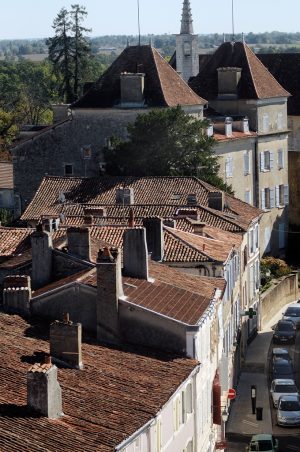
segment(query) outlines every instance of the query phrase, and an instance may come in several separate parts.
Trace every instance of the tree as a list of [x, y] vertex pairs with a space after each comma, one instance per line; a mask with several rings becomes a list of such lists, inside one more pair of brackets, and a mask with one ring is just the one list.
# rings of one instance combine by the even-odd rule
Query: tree
[[178, 106], [177, 108], [153, 110], [146, 114], [139, 114], [134, 124], [127, 125], [128, 140], [124, 141], [114, 137], [110, 141], [110, 145], [104, 148], [107, 173], [111, 175], [152, 176], [196, 176], [222, 189], [231, 190], [218, 175], [219, 166], [218, 159], [212, 148], [214, 142], [213, 138], [207, 136], [206, 131], [207, 125], [206, 121], [196, 119], [186, 113]]
[[80, 86], [83, 79], [84, 70], [90, 53], [90, 47], [86, 39], [83, 34], [90, 31], [81, 25], [84, 18], [87, 14], [85, 8], [77, 5], [72, 5], [72, 9], [70, 13], [64, 8], [61, 9], [53, 24], [53, 28], [55, 31], [55, 36], [47, 40], [50, 61], [53, 65], [55, 73], [60, 80], [60, 94], [67, 103], [71, 103], [78, 98]]
[[49, 61], [53, 64], [54, 70], [60, 82], [60, 96], [65, 97], [66, 103], [71, 103], [74, 99], [72, 84], [73, 71], [72, 66], [73, 47], [71, 34], [72, 24], [69, 17], [69, 12], [64, 8], [62, 8], [53, 23], [53, 28], [55, 31], [55, 36], [47, 41], [49, 53]]
[[74, 37], [74, 90], [74, 98], [78, 99], [79, 95], [79, 91], [80, 83], [84, 77], [84, 71], [87, 64], [88, 57], [91, 51], [90, 45], [84, 35], [84, 33], [89, 33], [91, 30], [84, 27], [81, 24], [87, 15], [86, 8], [76, 4], [72, 6], [71, 16], [73, 17], [73, 22], [72, 29]]

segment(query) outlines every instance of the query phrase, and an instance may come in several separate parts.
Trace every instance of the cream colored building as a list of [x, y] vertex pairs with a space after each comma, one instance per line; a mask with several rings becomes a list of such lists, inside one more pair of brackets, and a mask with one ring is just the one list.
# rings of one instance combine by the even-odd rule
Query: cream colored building
[[[289, 94], [274, 78], [245, 43], [239, 42], [227, 42], [221, 45], [190, 83], [195, 92], [209, 100], [209, 104], [215, 111], [224, 116], [215, 121], [217, 143], [215, 149], [221, 157], [220, 175], [231, 185], [239, 198], [258, 207], [265, 212], [260, 225], [261, 232], [260, 247], [261, 254], [268, 253], [277, 256], [285, 253], [288, 224], [289, 187], [288, 182], [288, 144], [287, 101]], [[222, 130], [228, 141], [218, 138], [223, 120]], [[245, 126], [248, 119], [249, 131]]]

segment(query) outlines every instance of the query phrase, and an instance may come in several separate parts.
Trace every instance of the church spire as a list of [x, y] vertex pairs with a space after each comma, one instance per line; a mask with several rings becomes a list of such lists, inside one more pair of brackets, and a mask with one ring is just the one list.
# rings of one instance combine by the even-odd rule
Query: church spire
[[182, 15], [181, 26], [181, 30], [180, 34], [192, 34], [194, 33], [193, 28], [193, 22], [191, 9], [190, 2], [189, 0], [184, 0], [183, 4]]

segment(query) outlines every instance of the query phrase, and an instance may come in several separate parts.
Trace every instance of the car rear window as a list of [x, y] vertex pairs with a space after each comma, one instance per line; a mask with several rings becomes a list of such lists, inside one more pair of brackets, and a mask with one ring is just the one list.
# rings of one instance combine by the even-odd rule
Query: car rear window
[[291, 324], [293, 323], [283, 322], [285, 323], [281, 323], [277, 325], [276, 330], [277, 331], [293, 331], [294, 329], [294, 325]]
[[279, 409], [285, 411], [299, 411], [300, 409], [300, 405], [299, 401], [289, 401], [281, 400], [279, 404]]
[[295, 317], [299, 317], [300, 315], [300, 308], [292, 307], [290, 307], [286, 310], [285, 315], [288, 316]]
[[297, 389], [295, 385], [290, 385], [278, 384], [280, 385], [275, 385], [274, 391], [280, 393], [297, 393]]
[[272, 441], [268, 440], [260, 440], [256, 442], [251, 444], [250, 450], [253, 451], [268, 451], [273, 450], [273, 448]]

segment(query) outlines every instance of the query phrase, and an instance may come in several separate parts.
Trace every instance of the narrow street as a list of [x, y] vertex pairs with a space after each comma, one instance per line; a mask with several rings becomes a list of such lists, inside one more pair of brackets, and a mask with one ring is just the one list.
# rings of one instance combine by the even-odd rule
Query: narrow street
[[[279, 452], [300, 451], [300, 427], [294, 428], [287, 428], [276, 426], [276, 411], [270, 400], [273, 434], [279, 441]], [[282, 345], [282, 347], [289, 349], [290, 356], [292, 357], [295, 371], [295, 380], [298, 388], [300, 388], [300, 332], [298, 329], [295, 345]], [[232, 452], [245, 451], [246, 446], [249, 444], [250, 435], [235, 434], [231, 433], [227, 451]], [[268, 374], [269, 388], [272, 380], [270, 369], [271, 369], [271, 358], [273, 343], [271, 343], [268, 357], [269, 361], [269, 376]], [[280, 347], [280, 345], [275, 345], [276, 347]]]

